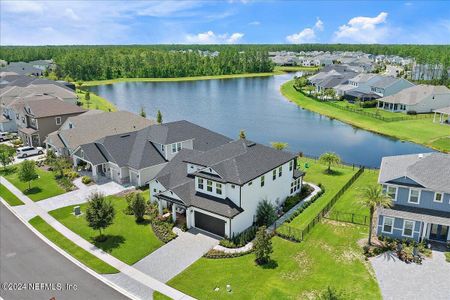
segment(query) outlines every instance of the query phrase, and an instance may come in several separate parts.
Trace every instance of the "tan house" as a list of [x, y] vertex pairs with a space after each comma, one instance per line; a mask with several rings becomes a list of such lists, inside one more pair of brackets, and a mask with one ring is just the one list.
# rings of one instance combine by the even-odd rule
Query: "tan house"
[[41, 146], [49, 133], [53, 132], [59, 129], [61, 125], [65, 122], [67, 118], [78, 115], [86, 111], [86, 110], [76, 105], [68, 103], [49, 95], [31, 95], [23, 98], [15, 100], [12, 106], [19, 135], [24, 143], [25, 144], [31, 146]]

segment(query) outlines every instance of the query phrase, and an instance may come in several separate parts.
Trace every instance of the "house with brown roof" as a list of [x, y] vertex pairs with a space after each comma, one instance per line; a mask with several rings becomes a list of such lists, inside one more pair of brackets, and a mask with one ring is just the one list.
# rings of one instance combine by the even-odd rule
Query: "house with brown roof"
[[65, 122], [67, 118], [78, 115], [86, 111], [86, 110], [76, 105], [65, 102], [55, 97], [48, 95], [29, 95], [29, 96], [15, 100], [11, 105], [14, 111], [15, 119], [19, 135], [25, 144], [31, 146], [41, 146], [49, 133], [53, 132], [59, 129], [61, 125]]

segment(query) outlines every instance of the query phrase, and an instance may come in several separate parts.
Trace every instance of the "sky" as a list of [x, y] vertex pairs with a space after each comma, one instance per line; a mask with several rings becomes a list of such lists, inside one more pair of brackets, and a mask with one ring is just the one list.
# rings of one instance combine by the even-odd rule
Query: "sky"
[[164, 1], [14, 1], [0, 0], [0, 45], [61, 45], [84, 44], [206, 44], [265, 43], [290, 44], [319, 43], [450, 44], [450, 1], [264, 1], [248, 0], [208, 1], [204, 0]]

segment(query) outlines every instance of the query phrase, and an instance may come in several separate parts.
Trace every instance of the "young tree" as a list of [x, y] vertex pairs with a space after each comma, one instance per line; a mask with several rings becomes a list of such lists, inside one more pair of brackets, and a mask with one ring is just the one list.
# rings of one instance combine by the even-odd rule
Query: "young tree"
[[106, 228], [112, 224], [115, 216], [115, 210], [110, 201], [105, 198], [103, 194], [95, 192], [89, 196], [85, 217], [88, 223], [88, 226], [95, 230], [99, 230], [100, 234], [97, 241], [104, 241], [105, 239], [103, 235], [102, 230]]
[[255, 239], [253, 243], [254, 253], [255, 251], [256, 260], [255, 260], [257, 264], [262, 265], [268, 263], [270, 260], [270, 255], [273, 251], [271, 239], [271, 237], [269, 233], [267, 233], [266, 228], [267, 227], [263, 226], [258, 229], [258, 230], [256, 234]]
[[85, 95], [85, 99], [87, 107], [88, 109], [90, 106], [90, 92], [88, 91], [86, 91]]
[[258, 203], [256, 215], [256, 223], [260, 226], [269, 226], [275, 221], [277, 217], [275, 208], [266, 198]]
[[275, 149], [279, 150], [283, 150], [287, 148], [288, 147], [288, 143], [280, 142], [271, 142], [272, 147]]
[[64, 170], [68, 168], [69, 168], [69, 162], [63, 157], [56, 157], [52, 160], [51, 165], [53, 169], [58, 175], [61, 179], [64, 175]]
[[25, 160], [20, 164], [18, 172], [18, 176], [20, 181], [28, 183], [28, 187], [27, 191], [31, 189], [31, 181], [36, 179], [39, 177], [38, 176], [35, 169], [35, 161]]
[[162, 124], [163, 120], [163, 118], [162, 114], [160, 110], [158, 110], [157, 115], [157, 122], [158, 124]]
[[146, 118], [146, 114], [144, 106], [141, 106], [140, 112], [140, 116], [144, 118]]
[[82, 81], [78, 81], [76, 82], [76, 86], [81, 92], [82, 85], [85, 83]]
[[141, 193], [135, 193], [132, 203], [132, 207], [133, 213], [135, 217], [137, 222], [142, 222], [144, 218], [145, 213], [147, 208], [147, 204], [144, 198]]
[[339, 156], [335, 153], [331, 152], [326, 152], [320, 156], [319, 161], [323, 163], [328, 164], [328, 167], [327, 172], [329, 173], [333, 172], [331, 170], [331, 166], [339, 164], [341, 160]]
[[371, 186], [367, 186], [362, 192], [361, 196], [362, 200], [361, 199], [361, 204], [369, 209], [370, 214], [370, 218], [369, 222], [370, 222], [368, 242], [371, 246], [371, 241], [374, 215], [377, 208], [382, 207], [388, 207], [392, 206], [392, 199], [388, 196], [383, 193], [381, 186], [377, 185], [373, 185]]
[[342, 300], [347, 299], [346, 295], [345, 295], [340, 291], [339, 291], [332, 287], [328, 286], [327, 289], [322, 292], [317, 299], [318, 300]]
[[244, 130], [240, 130], [239, 135], [239, 139], [246, 139], [246, 135]]
[[0, 144], [0, 162], [2, 165], [4, 169], [6, 169], [8, 165], [12, 163], [14, 160], [15, 152], [16, 154], [14, 147], [9, 146], [4, 144]]

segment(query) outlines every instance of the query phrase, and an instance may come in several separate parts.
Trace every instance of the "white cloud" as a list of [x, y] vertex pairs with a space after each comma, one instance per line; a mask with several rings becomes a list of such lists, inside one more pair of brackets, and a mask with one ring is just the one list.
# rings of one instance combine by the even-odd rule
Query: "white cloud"
[[347, 24], [345, 24], [339, 27], [335, 34], [334, 41], [341, 41], [363, 43], [378, 43], [386, 38], [388, 33], [388, 29], [385, 25], [388, 15], [389, 14], [385, 12], [381, 12], [378, 16], [374, 17], [365, 17], [361, 16], [350, 19]]
[[33, 1], [2, 1], [2, 8], [5, 12], [16, 13], [40, 13], [44, 10], [43, 9], [42, 3], [37, 2]]
[[260, 21], [251, 21], [253, 22], [249, 22], [248, 25], [255, 26], [259, 26], [261, 24]]
[[316, 41], [316, 30], [319, 31], [323, 31], [324, 27], [324, 23], [318, 18], [317, 19], [315, 25], [311, 28], [308, 27], [297, 33], [295, 33], [291, 35], [286, 36], [286, 40], [290, 43], [294, 44], [307, 43], [311, 43]]
[[173, 17], [175, 13], [185, 12], [191, 10], [191, 9], [200, 5], [199, 1], [168, 1], [158, 2], [149, 2], [141, 3], [146, 6], [140, 8], [137, 12], [137, 14], [142, 16], [161, 17], [166, 17], [170, 16]]
[[211, 44], [221, 44], [225, 43], [232, 44], [236, 43], [241, 40], [244, 35], [243, 33], [239, 33], [237, 32], [230, 35], [228, 33], [220, 34], [216, 34], [212, 31], [211, 30], [206, 32], [197, 34], [196, 35], [190, 34], [186, 35], [186, 42], [188, 43]]
[[64, 14], [67, 17], [74, 21], [79, 21], [80, 19], [80, 17], [70, 8], [66, 8]]
[[286, 39], [288, 42], [295, 44], [312, 42], [315, 40], [316, 36], [314, 30], [310, 28], [306, 28], [301, 31], [301, 32], [290, 35], [287, 36]]

